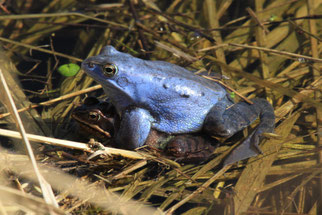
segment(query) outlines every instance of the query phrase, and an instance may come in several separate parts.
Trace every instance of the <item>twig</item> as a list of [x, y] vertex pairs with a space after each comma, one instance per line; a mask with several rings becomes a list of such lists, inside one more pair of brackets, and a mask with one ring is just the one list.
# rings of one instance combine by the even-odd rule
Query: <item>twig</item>
[[[0, 99], [5, 103], [7, 107], [13, 115], [14, 120], [16, 124], [16, 126], [19, 131], [20, 132], [15, 132], [20, 135], [26, 148], [27, 153], [31, 162], [33, 169], [34, 172], [41, 188], [42, 194], [44, 199], [46, 203], [55, 207], [58, 208], [58, 204], [50, 184], [46, 181], [40, 172], [31, 145], [28, 139], [21, 119], [18, 113], [13, 99], [10, 93], [9, 87], [8, 86], [3, 75], [2, 71], [0, 69], [0, 88], [2, 92]], [[49, 214], [54, 214], [54, 213], [49, 207]]]
[[[28, 107], [22, 108], [17, 111], [19, 112], [25, 111], [27, 110], [41, 106], [47, 106], [59, 101], [74, 97], [82, 94], [86, 93], [102, 88], [102, 86], [101, 85], [97, 85], [86, 89], [75, 92], [65, 95], [59, 97], [48, 101], [42, 102], [38, 104], [34, 104]], [[2, 118], [10, 115], [10, 113], [3, 113], [5, 114], [0, 114], [0, 119]]]
[[165, 44], [158, 41], [154, 41], [157, 47], [161, 48], [171, 53], [188, 61], [193, 62], [198, 60], [198, 58], [192, 56], [187, 53], [184, 52], [180, 50], [173, 47], [170, 47]]
[[[247, 16], [244, 16], [225, 24], [226, 25], [220, 26], [222, 27], [207, 29], [203, 31], [218, 31], [231, 30], [243, 28], [257, 27], [259, 25], [257, 24], [246, 25], [240, 26], [227, 26], [233, 24], [234, 24], [237, 22], [242, 21], [248, 18]], [[308, 19], [321, 19], [322, 17], [322, 15], [314, 15], [310, 16], [306, 16], [293, 18], [286, 19], [288, 20], [274, 21], [269, 21], [261, 23], [264, 25], [274, 25], [289, 22], [289, 20], [293, 20], [293, 21], [297, 20]], [[259, 13], [261, 12], [256, 12]]]
[[130, 8], [131, 11], [135, 20], [135, 23], [138, 28], [138, 31], [141, 42], [144, 50], [145, 50], [144, 55], [146, 58], [150, 58], [149, 57], [146, 51], [149, 51], [147, 40], [145, 36], [142, 28], [136, 23], [140, 23], [139, 17], [135, 9], [134, 3], [133, 0], [128, 0], [128, 1]]
[[228, 165], [224, 167], [213, 176], [209, 179], [201, 186], [195, 191], [179, 202], [170, 208], [166, 211], [166, 215], [170, 215], [177, 209], [190, 200], [200, 193], [202, 192], [212, 184], [217, 178], [225, 173], [231, 166], [232, 165]]
[[303, 55], [291, 53], [290, 52], [282, 51], [266, 48], [255, 46], [245, 45], [233, 43], [228, 43], [228, 45], [233, 46], [246, 48], [250, 49], [254, 49], [268, 52], [276, 54], [289, 56], [298, 58], [299, 59], [304, 58], [302, 59], [306, 59], [310, 61], [314, 61], [317, 62], [322, 63], [322, 59], [320, 59]]
[[[59, 146], [74, 149], [76, 149], [89, 152], [93, 152], [93, 150], [87, 144], [73, 141], [69, 141], [55, 138], [47, 137], [31, 134], [26, 134], [26, 137], [31, 141], [39, 142], [51, 145]], [[120, 149], [113, 148], [109, 147], [105, 147], [102, 149], [106, 154], [113, 155], [119, 155], [133, 159], [145, 159], [148, 158], [142, 154], [144, 153], [137, 153], [137, 152]], [[9, 130], [5, 129], [0, 129], [0, 135], [14, 138], [21, 139], [21, 136], [19, 132]]]
[[137, 27], [138, 26], [147, 32], [153, 35], [156, 39], [156, 40], [161, 41], [165, 41], [188, 53], [192, 52], [190, 51], [192, 50], [190, 50], [176, 41], [170, 38], [165, 39], [158, 35], [158, 33], [153, 30], [148, 28], [144, 25], [140, 23], [136, 23]]
[[199, 29], [196, 27], [191, 26], [177, 20], [162, 12], [160, 12], [150, 8], [150, 10], [159, 15], [164, 17], [168, 20], [178, 25], [194, 32], [195, 32], [200, 35], [200, 36], [205, 38], [211, 42], [215, 42], [215, 41], [212, 37], [212, 36], [206, 34], [201, 31], [206, 31], [202, 29]]
[[79, 58], [78, 58], [68, 55], [62, 53], [56, 52], [49, 50], [38, 47], [23, 43], [12, 40], [6, 38], [0, 37], [0, 41], [8, 42], [9, 43], [24, 47], [46, 53], [55, 55], [73, 60], [77, 62], [82, 62], [83, 60]]
[[269, 33], [268, 28], [267, 30], [266, 26], [264, 26], [258, 18], [254, 11], [250, 8], [249, 7], [245, 9], [247, 10], [247, 11], [253, 19], [265, 32], [265, 33]]
[[316, 35], [312, 34], [301, 27], [291, 20], [287, 20], [294, 26], [296, 27], [294, 28], [296, 28], [310, 36], [316, 39], [320, 42], [322, 42], [322, 40], [318, 37]]
[[104, 23], [120, 27], [127, 28], [129, 27], [118, 23], [117, 23], [103, 19], [98, 18], [88, 15], [80, 13], [74, 12], [67, 12], [65, 13], [56, 13], [38, 14], [28, 14], [12, 15], [8, 15], [0, 16], [0, 20], [6, 20], [10, 19], [14, 20], [25, 19], [46, 18], [54, 17], [71, 16], [77, 16], [89, 19], [95, 20], [95, 21]]
[[201, 76], [205, 78], [216, 82], [223, 86], [229, 90], [235, 93], [237, 94], [235, 95], [237, 95], [246, 101], [247, 103], [252, 104], [253, 104], [253, 102], [239, 93], [239, 92], [227, 85], [223, 82], [219, 80], [206, 76], [202, 75], [204, 76]]

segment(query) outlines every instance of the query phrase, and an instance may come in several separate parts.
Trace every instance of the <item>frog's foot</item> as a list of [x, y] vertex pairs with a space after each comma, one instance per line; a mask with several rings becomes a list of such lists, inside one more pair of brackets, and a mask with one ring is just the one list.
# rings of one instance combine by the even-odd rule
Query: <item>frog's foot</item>
[[255, 131], [250, 134], [249, 137], [228, 156], [224, 163], [226, 165], [257, 155], [261, 153], [259, 146], [258, 146], [262, 138], [262, 134], [266, 132], [269, 133], [273, 132], [274, 128], [275, 120], [274, 110], [272, 106], [264, 99], [257, 98], [252, 100], [253, 104], [249, 104], [245, 102], [241, 102], [237, 103], [226, 109], [227, 104], [221, 104], [219, 103], [213, 107], [206, 117], [204, 129], [209, 133], [226, 137], [230, 137], [237, 132], [250, 125], [256, 118], [260, 117], [260, 122]]
[[93, 138], [90, 138], [90, 139], [89, 143], [88, 141], [89, 147], [95, 152], [91, 154], [87, 159], [88, 160], [90, 160], [98, 156], [103, 157], [110, 156], [105, 150], [105, 148], [103, 144], [97, 141]]
[[[236, 162], [255, 156], [260, 155], [258, 154], [263, 154], [261, 149], [260, 149], [258, 144], [259, 144], [260, 141], [258, 140], [252, 140], [255, 135], [253, 132], [249, 137], [232, 151], [227, 157], [224, 162], [224, 166], [235, 163]], [[260, 139], [258, 137], [260, 136], [257, 136], [258, 139]]]
[[88, 143], [89, 147], [93, 150], [95, 151], [100, 150], [104, 150], [105, 147], [104, 146], [101, 142], [96, 141], [94, 138], [90, 138], [89, 142]]
[[99, 158], [105, 158], [103, 157], [107, 158], [105, 157], [111, 157], [111, 155], [105, 150], [98, 150], [96, 151], [90, 155], [87, 159], [87, 160], [91, 160], [99, 156]]

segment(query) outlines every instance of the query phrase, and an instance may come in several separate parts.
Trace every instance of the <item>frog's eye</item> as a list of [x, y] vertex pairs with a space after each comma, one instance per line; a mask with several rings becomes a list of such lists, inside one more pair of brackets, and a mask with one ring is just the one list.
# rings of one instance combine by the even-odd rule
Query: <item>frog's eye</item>
[[100, 119], [100, 115], [96, 112], [90, 112], [88, 116], [90, 120], [98, 121]]
[[118, 71], [118, 68], [113, 64], [108, 63], [104, 65], [103, 68], [103, 72], [105, 76], [109, 78], [114, 76]]

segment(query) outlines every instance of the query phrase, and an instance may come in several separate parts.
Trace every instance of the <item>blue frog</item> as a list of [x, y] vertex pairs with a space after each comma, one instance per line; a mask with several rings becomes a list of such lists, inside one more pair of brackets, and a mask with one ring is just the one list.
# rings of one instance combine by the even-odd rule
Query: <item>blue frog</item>
[[261, 152], [258, 145], [264, 132], [273, 132], [275, 120], [274, 111], [271, 105], [264, 99], [257, 98], [252, 100], [253, 104], [242, 102], [234, 104], [225, 88], [217, 83], [196, 75], [184, 68], [164, 61], [157, 61], [143, 60], [126, 53], [119, 52], [113, 46], [105, 46], [99, 55], [88, 58], [82, 64], [82, 69], [96, 81], [101, 84], [121, 119], [120, 126], [115, 138], [115, 142], [121, 148], [132, 149], [143, 146], [152, 128], [165, 133], [173, 134], [190, 133], [203, 131], [210, 135], [229, 137], [251, 124], [259, 116], [261, 120], [254, 132], [248, 136], [244, 142], [231, 153], [225, 161], [225, 165], [256, 155]]

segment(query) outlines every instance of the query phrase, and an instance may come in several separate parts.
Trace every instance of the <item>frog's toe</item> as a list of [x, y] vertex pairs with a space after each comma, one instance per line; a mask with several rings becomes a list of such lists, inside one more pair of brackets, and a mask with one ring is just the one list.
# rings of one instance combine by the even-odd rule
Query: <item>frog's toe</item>
[[261, 154], [262, 154], [262, 152], [258, 145], [259, 144], [252, 144], [251, 142], [251, 138], [247, 138], [246, 140], [234, 149], [233, 150], [224, 161], [224, 166], [235, 163], [236, 162]]
[[[263, 154], [263, 152], [259, 146], [259, 142], [260, 143], [262, 138], [260, 138], [261, 136], [261, 134], [258, 134], [256, 130], [254, 133], [249, 136], [249, 138], [247, 138], [244, 142], [248, 141], [249, 143], [250, 141], [250, 146], [253, 150], [257, 152], [257, 154]], [[242, 144], [244, 144], [243, 142]]]
[[87, 159], [88, 161], [93, 159], [97, 157], [101, 158], [104, 157], [109, 157], [112, 155], [105, 150], [99, 150], [97, 151], [96, 151], [90, 155]]

